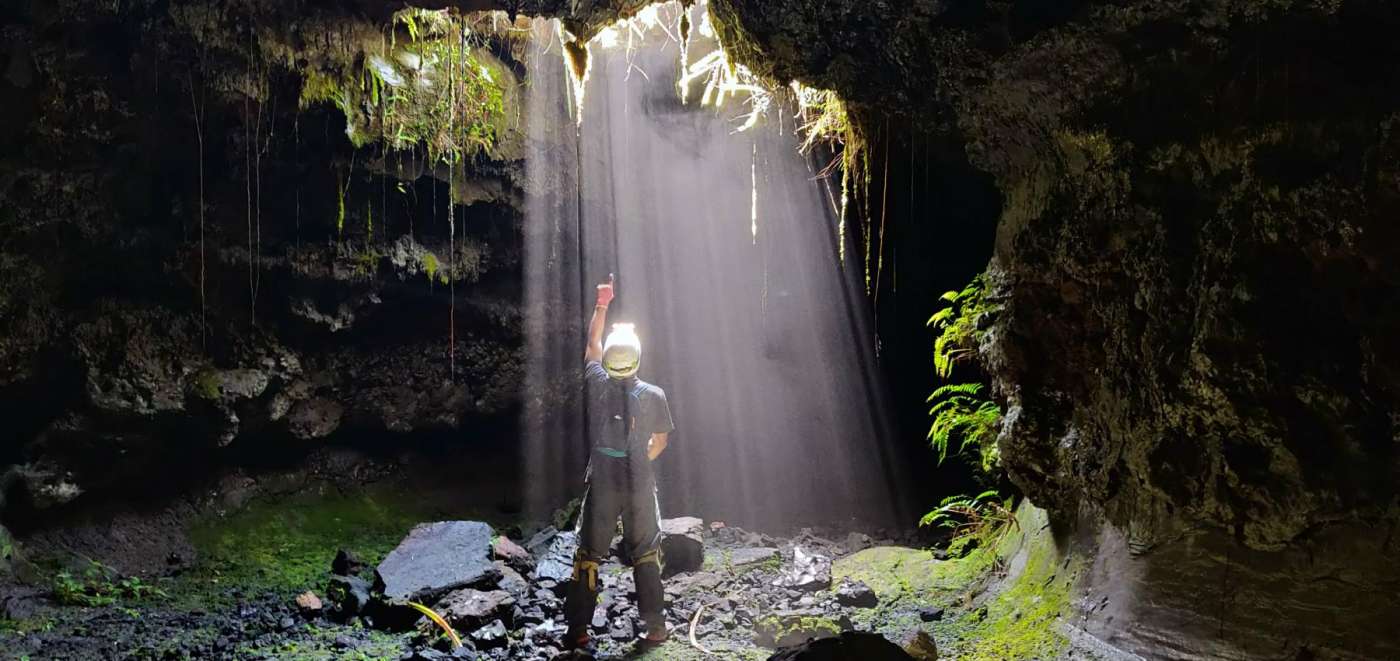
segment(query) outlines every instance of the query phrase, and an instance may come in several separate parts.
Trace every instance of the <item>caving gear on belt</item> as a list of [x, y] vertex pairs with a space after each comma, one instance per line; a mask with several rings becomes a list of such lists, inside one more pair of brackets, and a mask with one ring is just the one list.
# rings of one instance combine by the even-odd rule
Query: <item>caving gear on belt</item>
[[630, 323], [616, 323], [605, 341], [601, 362], [608, 375], [614, 379], [623, 379], [634, 376], [639, 370], [641, 354], [641, 342], [635, 331], [635, 325]]

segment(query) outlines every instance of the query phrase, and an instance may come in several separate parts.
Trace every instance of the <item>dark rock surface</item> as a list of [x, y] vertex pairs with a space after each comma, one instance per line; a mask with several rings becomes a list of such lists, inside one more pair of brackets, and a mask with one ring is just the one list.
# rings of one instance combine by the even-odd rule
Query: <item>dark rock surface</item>
[[878, 595], [867, 585], [860, 581], [843, 580], [836, 590], [836, 600], [843, 605], [859, 608], [874, 608], [878, 603]]
[[484, 585], [499, 579], [499, 573], [491, 561], [491, 541], [493, 532], [490, 526], [482, 522], [446, 521], [418, 525], [378, 566], [375, 573], [375, 589], [393, 604], [407, 601], [428, 602], [452, 590], [475, 585]]
[[[467, 588], [450, 592], [435, 603], [433, 609], [456, 628], [469, 631], [475, 630], [487, 625], [494, 621], [510, 618], [516, 602], [506, 590], [496, 590], [484, 591]], [[425, 628], [432, 625], [425, 621], [419, 625]]]
[[333, 575], [330, 579], [327, 588], [327, 597], [335, 607], [338, 614], [343, 617], [357, 615], [365, 611], [372, 601], [372, 584], [364, 579], [354, 576]]
[[781, 650], [769, 657], [769, 661], [852, 661], [856, 659], [872, 661], [909, 661], [914, 659], [897, 645], [876, 634], [857, 632], [845, 632], [836, 637], [816, 640]]
[[660, 528], [662, 535], [661, 550], [664, 567], [664, 577], [678, 573], [699, 570], [704, 560], [704, 544], [703, 540], [704, 524], [701, 519], [694, 517], [681, 517], [670, 519], [662, 519]]

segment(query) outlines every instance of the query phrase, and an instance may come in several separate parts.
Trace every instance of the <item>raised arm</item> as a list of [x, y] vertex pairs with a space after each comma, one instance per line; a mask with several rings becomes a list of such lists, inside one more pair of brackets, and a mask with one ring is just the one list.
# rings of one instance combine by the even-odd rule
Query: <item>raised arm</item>
[[608, 282], [597, 286], [597, 300], [588, 327], [588, 342], [585, 351], [585, 362], [601, 362], [603, 349], [603, 336], [606, 325], [607, 308], [614, 296], [614, 277], [610, 274]]

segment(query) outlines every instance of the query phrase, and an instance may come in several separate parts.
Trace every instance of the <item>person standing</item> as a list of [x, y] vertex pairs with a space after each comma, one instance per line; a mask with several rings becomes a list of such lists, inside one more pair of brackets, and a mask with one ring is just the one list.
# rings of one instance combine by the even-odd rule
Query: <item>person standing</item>
[[642, 347], [633, 324], [615, 323], [605, 342], [603, 336], [608, 307], [614, 297], [614, 279], [610, 276], [608, 282], [597, 286], [597, 300], [589, 323], [584, 372], [587, 403], [586, 422], [592, 444], [577, 529], [580, 544], [574, 560], [573, 580], [566, 597], [565, 614], [568, 625], [565, 647], [590, 650], [592, 643], [589, 628], [597, 602], [599, 562], [607, 555], [619, 517], [622, 521], [625, 551], [632, 564], [638, 606], [647, 629], [638, 642], [655, 646], [667, 639], [661, 576], [659, 502], [651, 463], [664, 451], [674, 427], [664, 390], [637, 377]]

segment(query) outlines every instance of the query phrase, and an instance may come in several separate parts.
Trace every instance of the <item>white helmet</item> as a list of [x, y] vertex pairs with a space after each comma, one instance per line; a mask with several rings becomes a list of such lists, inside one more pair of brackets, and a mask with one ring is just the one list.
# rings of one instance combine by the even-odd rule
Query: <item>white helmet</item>
[[635, 325], [631, 323], [615, 323], [605, 342], [602, 359], [602, 366], [609, 376], [615, 379], [624, 379], [635, 375], [639, 369], [641, 354], [641, 342], [635, 331]]

